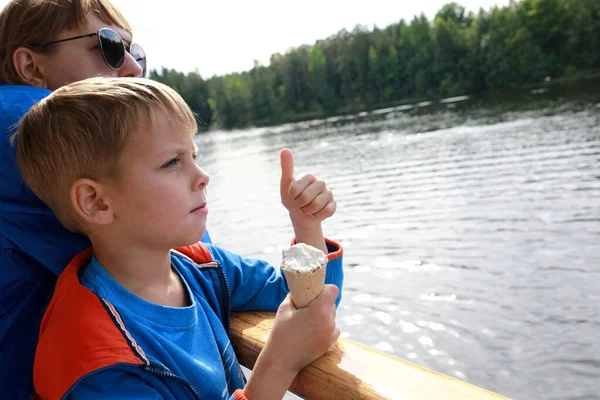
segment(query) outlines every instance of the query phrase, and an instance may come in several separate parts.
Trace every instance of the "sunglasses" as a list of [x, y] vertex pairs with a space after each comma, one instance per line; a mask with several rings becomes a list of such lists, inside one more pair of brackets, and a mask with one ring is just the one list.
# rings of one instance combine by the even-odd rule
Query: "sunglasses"
[[123, 66], [125, 59], [125, 52], [130, 53], [135, 60], [143, 68], [142, 76], [146, 76], [146, 54], [140, 45], [136, 43], [126, 44], [117, 32], [108, 28], [101, 28], [96, 32], [54, 41], [32, 46], [37, 47], [42, 47], [58, 43], [97, 36], [101, 52], [103, 59], [107, 66], [114, 70], [118, 70]]

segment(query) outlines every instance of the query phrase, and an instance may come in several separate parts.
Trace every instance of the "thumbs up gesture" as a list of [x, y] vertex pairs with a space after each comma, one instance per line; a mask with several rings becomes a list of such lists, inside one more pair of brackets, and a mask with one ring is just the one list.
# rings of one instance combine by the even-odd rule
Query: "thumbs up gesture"
[[328, 189], [326, 183], [310, 174], [306, 174], [296, 179], [294, 175], [294, 162], [291, 150], [286, 148], [280, 152], [281, 174], [280, 191], [282, 204], [288, 209], [293, 227], [296, 232], [296, 237], [300, 243], [298, 235], [299, 230], [307, 232], [314, 229], [321, 232], [321, 222], [335, 213], [336, 205], [332, 191]]

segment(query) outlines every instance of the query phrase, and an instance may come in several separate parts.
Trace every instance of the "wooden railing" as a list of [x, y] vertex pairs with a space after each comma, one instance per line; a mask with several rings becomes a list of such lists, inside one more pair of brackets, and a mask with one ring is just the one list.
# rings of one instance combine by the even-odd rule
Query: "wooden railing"
[[[364, 400], [379, 399], [507, 399], [502, 396], [448, 376], [438, 373], [349, 340], [340, 338], [332, 348], [322, 357], [303, 369], [297, 376], [289, 390], [293, 393], [304, 398], [314, 400], [322, 399], [326, 400], [341, 399], [347, 400], [358, 399]], [[273, 325], [274, 313], [266, 312], [245, 312], [232, 314], [231, 327], [232, 343], [241, 364], [247, 368], [252, 369]]]

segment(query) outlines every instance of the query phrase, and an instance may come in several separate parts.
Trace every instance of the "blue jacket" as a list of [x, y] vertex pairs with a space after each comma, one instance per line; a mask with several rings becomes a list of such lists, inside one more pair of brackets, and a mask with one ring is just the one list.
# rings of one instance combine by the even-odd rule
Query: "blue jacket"
[[[228, 337], [230, 311], [275, 310], [289, 291], [280, 270], [263, 261], [244, 258], [214, 246], [199, 243], [179, 249], [171, 257], [172, 264], [189, 290], [192, 306], [180, 308], [163, 307], [146, 302], [118, 284], [92, 257], [91, 250], [83, 251], [72, 261], [59, 278], [54, 295], [42, 322], [40, 338], [35, 360], [34, 379], [37, 396], [43, 400], [148, 399], [182, 400], [239, 398], [245, 381]], [[336, 243], [328, 240], [329, 262], [326, 273], [326, 282], [335, 284], [341, 289], [343, 281], [342, 248]]]
[[[0, 85], [0, 362], [0, 395], [8, 399], [21, 400], [29, 399], [33, 391], [32, 377], [34, 354], [38, 338], [40, 322], [53, 292], [57, 277], [74, 256], [91, 245], [86, 237], [70, 232], [62, 227], [48, 207], [39, 200], [23, 182], [15, 162], [15, 148], [8, 142], [19, 121], [32, 105], [52, 92], [28, 86]], [[202, 241], [210, 241], [208, 233]]]

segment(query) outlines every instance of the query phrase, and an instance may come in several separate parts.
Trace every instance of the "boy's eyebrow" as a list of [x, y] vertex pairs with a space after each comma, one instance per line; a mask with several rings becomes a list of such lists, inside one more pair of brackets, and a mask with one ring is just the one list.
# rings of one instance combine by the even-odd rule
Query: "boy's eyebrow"
[[[187, 153], [191, 150], [187, 147], [173, 147], [175, 148], [166, 149], [156, 154], [160, 156], [167, 154], [172, 154], [174, 153], [178, 155], [186, 154]], [[191, 152], [193, 153], [197, 153], [198, 149], [198, 147], [194, 142], [193, 148]]]

